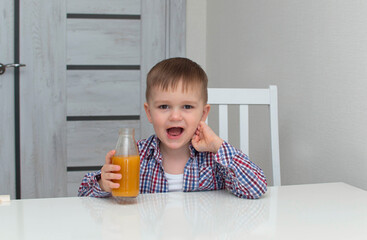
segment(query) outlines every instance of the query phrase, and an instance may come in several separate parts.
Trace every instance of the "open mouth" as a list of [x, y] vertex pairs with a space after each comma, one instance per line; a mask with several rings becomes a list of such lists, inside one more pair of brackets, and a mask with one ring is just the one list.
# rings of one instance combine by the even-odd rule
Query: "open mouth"
[[174, 138], [180, 136], [184, 130], [183, 128], [179, 127], [173, 127], [168, 129], [167, 128], [167, 132], [168, 136]]

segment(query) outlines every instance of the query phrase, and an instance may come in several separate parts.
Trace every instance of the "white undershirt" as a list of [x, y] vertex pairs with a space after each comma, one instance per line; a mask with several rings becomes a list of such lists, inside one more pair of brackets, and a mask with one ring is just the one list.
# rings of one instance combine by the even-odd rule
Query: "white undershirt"
[[165, 172], [165, 176], [168, 182], [168, 186], [169, 192], [179, 191], [183, 191], [183, 174], [170, 174]]

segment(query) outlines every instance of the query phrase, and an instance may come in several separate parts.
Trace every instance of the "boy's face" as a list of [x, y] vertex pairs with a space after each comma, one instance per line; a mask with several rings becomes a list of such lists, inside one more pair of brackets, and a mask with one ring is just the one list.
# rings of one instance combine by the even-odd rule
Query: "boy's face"
[[182, 84], [181, 81], [175, 90], [171, 89], [165, 91], [158, 87], [152, 88], [150, 98], [144, 106], [148, 119], [153, 125], [155, 132], [161, 143], [161, 148], [165, 148], [167, 150], [179, 149], [188, 146], [195, 132], [200, 121], [205, 121], [210, 109], [209, 105], [204, 103], [204, 101], [201, 95], [201, 88], [199, 87], [193, 88], [189, 87], [188, 91], [182, 91]]

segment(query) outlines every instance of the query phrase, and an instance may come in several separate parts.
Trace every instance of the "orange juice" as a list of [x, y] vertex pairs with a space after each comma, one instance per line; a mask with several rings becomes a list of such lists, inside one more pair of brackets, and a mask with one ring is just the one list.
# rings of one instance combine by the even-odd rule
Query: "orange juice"
[[122, 174], [122, 178], [118, 180], [114, 180], [113, 182], [121, 184], [119, 188], [112, 189], [112, 195], [118, 197], [134, 197], [138, 196], [139, 192], [140, 167], [140, 158], [137, 154], [136, 156], [112, 156], [112, 164], [116, 165], [120, 165], [121, 167], [120, 171], [115, 172]]

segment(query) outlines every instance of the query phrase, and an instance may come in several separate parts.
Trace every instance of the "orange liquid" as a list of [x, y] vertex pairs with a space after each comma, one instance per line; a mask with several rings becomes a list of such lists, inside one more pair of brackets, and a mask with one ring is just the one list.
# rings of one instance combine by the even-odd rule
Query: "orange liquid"
[[112, 195], [119, 197], [134, 197], [138, 196], [139, 192], [140, 167], [140, 156], [112, 156], [112, 164], [116, 165], [120, 165], [121, 167], [120, 171], [115, 172], [122, 174], [122, 178], [118, 180], [113, 180], [113, 182], [120, 184], [120, 187], [116, 189], [112, 189]]

